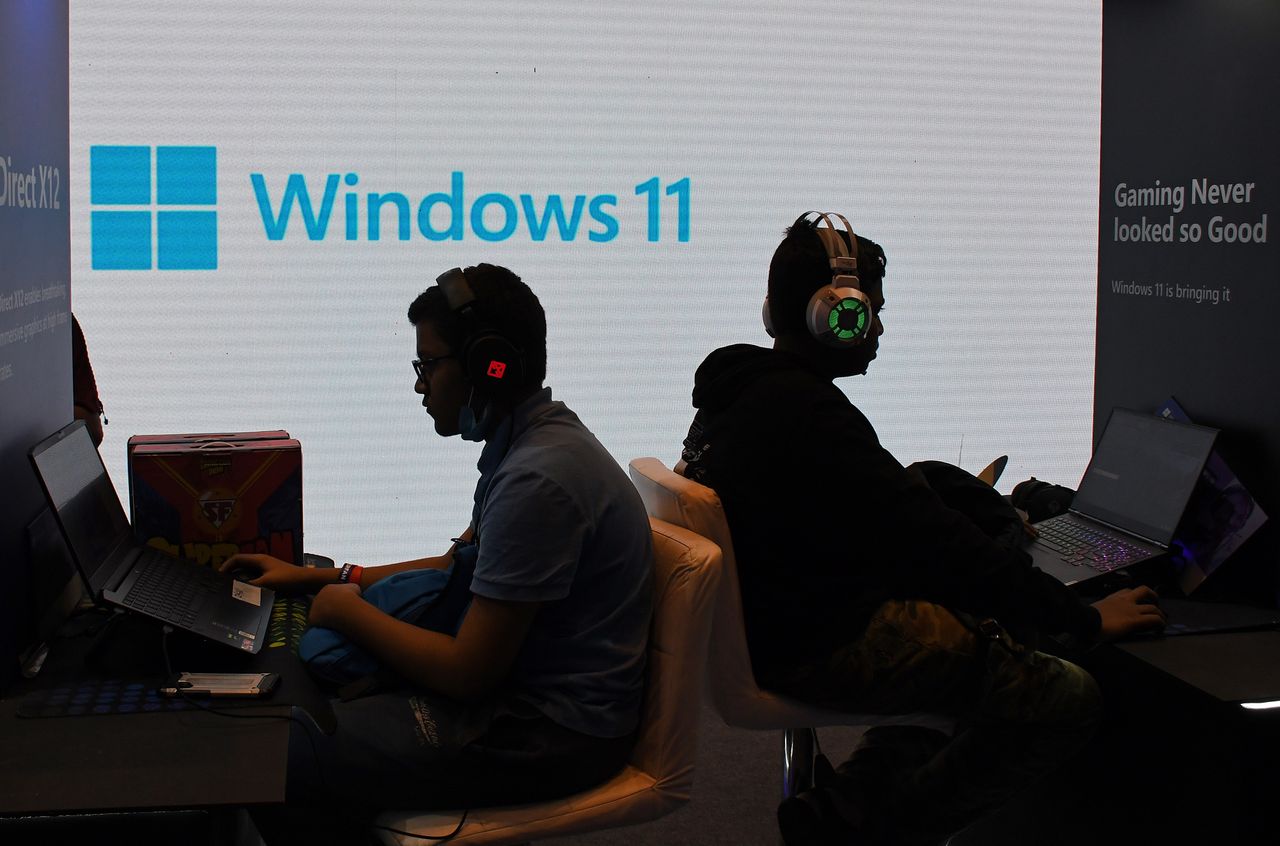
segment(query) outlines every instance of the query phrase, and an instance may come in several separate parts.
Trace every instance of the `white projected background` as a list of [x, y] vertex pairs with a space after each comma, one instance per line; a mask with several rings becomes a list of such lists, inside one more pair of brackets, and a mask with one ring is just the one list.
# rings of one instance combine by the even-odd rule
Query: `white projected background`
[[[110, 424], [102, 451], [123, 494], [125, 441], [133, 433], [285, 428], [303, 442], [307, 549], [369, 563], [437, 553], [468, 522], [478, 446], [436, 437], [412, 387], [413, 333], [405, 318], [408, 303], [448, 267], [489, 261], [510, 266], [540, 294], [550, 321], [549, 385], [581, 415], [620, 462], [650, 453], [674, 462], [690, 419], [692, 371], [710, 349], [733, 342], [766, 343], [759, 316], [768, 262], [786, 224], [807, 208], [839, 210], [888, 252], [886, 334], [870, 375], [841, 382], [900, 461], [943, 458], [975, 471], [998, 454], [1010, 454], [1006, 483], [1033, 476], [1075, 485], [1089, 453], [1094, 333], [1101, 19], [1096, 2], [837, 3], [699, 2], [613, 4], [262, 2], [196, 4], [153, 2], [74, 3], [71, 14], [71, 118], [73, 305], [85, 331]], [[210, 271], [91, 269], [89, 165], [93, 145], [189, 145], [217, 147], [218, 268]], [[274, 215], [289, 176], [300, 173], [318, 210], [328, 175], [357, 174], [356, 186], [339, 183], [325, 237], [312, 240], [295, 206], [283, 239], [269, 240], [250, 174], [260, 174]], [[549, 196], [616, 197], [610, 232], [584, 208], [576, 238], [531, 236], [520, 194], [541, 213]], [[433, 192], [450, 192], [453, 172], [464, 174], [463, 239], [430, 241], [417, 226], [416, 205]], [[482, 241], [469, 220], [472, 203], [492, 191], [512, 197], [517, 226], [501, 240]], [[405, 194], [414, 209], [405, 241], [393, 207], [383, 210], [380, 240], [371, 240], [363, 211], [367, 192]], [[658, 241], [648, 241], [648, 195], [635, 188], [657, 177]], [[688, 177], [688, 241], [679, 239], [679, 195], [666, 189]], [[345, 193], [358, 193], [357, 238], [346, 239]], [[504, 207], [490, 200], [481, 227], [503, 234]], [[428, 223], [446, 229], [449, 210], [437, 204]]]

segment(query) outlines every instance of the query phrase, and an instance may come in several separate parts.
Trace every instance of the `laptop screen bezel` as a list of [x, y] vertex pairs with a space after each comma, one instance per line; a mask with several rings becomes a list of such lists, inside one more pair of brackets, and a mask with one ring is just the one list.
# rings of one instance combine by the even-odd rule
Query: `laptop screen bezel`
[[[37, 478], [46, 497], [46, 501], [57, 522], [75, 566], [96, 601], [100, 598], [103, 590], [123, 560], [136, 545], [133, 536], [132, 528], [98, 451], [93, 445], [83, 420], [75, 420], [33, 447], [29, 454]], [[87, 450], [78, 445], [87, 458], [92, 454], [92, 461], [96, 462], [92, 476], [95, 483], [102, 481], [111, 489], [108, 506], [117, 509], [121, 529], [104, 546], [108, 550], [100, 561], [86, 560], [85, 551], [77, 548], [74, 533], [69, 530], [64, 515], [57, 505], [57, 498], [48, 485], [41, 461], [51, 450], [62, 448], [73, 439], [82, 439], [88, 446]]]
[[[1219, 430], [1197, 424], [1164, 418], [1121, 407], [1113, 408], [1080, 482], [1077, 495], [1070, 508], [1072, 513], [1137, 537], [1166, 549], [1170, 546], [1195, 487], [1203, 473], [1204, 467], [1213, 451]], [[1080, 494], [1095, 467], [1098, 451], [1107, 435], [1107, 431], [1115, 422], [1117, 415], [1140, 418], [1171, 426], [1202, 432], [1207, 438], [1202, 455], [1198, 457], [1195, 474], [1189, 474], [1184, 491], [1176, 491], [1182, 502], [1178, 517], [1167, 532], [1127, 514], [1109, 509], [1087, 501], [1080, 501]]]

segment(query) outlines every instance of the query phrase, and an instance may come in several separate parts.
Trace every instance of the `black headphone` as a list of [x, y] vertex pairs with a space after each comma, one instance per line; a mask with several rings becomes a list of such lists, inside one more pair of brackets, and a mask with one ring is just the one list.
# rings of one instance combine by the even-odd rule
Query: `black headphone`
[[[862, 291], [857, 271], [857, 238], [845, 217], [839, 214], [808, 211], [798, 217], [792, 227], [811, 222], [828, 256], [832, 279], [812, 295], [806, 309], [806, 327], [811, 335], [824, 345], [837, 348], [851, 347], [861, 343], [868, 337], [874, 324], [874, 314], [870, 298]], [[762, 314], [766, 331], [770, 337], [775, 337], [767, 295]], [[832, 216], [843, 224], [847, 242], [832, 222]], [[816, 225], [820, 220], [825, 226]]]
[[436, 281], [443, 293], [450, 308], [466, 326], [466, 338], [459, 353], [468, 380], [484, 396], [492, 398], [508, 398], [523, 385], [526, 371], [523, 352], [485, 320], [482, 308], [462, 269], [455, 267], [438, 276]]

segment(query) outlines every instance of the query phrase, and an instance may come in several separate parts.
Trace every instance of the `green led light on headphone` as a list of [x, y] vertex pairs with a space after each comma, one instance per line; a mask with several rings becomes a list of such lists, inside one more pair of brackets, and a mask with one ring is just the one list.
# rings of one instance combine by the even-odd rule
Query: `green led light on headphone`
[[835, 336], [841, 340], [848, 340], [864, 334], [868, 323], [868, 312], [865, 304], [859, 300], [851, 299], [844, 299], [835, 305], [828, 316], [828, 327]]

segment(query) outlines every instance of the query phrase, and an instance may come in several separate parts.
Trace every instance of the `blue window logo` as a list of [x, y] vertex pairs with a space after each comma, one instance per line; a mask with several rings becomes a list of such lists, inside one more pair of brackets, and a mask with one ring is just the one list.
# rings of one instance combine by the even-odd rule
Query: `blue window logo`
[[92, 269], [97, 270], [207, 270], [217, 269], [217, 211], [207, 207], [217, 206], [216, 147], [155, 146], [153, 172], [151, 146], [101, 146], [90, 147]]

